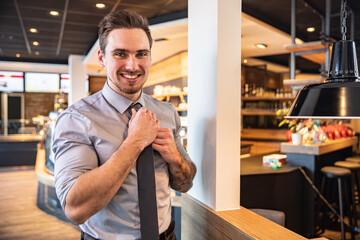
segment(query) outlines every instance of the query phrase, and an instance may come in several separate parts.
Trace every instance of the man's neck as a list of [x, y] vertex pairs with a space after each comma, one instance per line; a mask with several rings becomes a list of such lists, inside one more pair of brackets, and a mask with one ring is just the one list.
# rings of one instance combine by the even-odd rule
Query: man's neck
[[128, 99], [132, 101], [133, 102], [134, 102], [138, 101], [141, 95], [142, 91], [142, 89], [141, 89], [137, 92], [133, 94], [128, 94], [123, 92], [116, 86], [110, 81], [108, 79], [107, 83], [111, 89], [112, 89], [119, 94]]

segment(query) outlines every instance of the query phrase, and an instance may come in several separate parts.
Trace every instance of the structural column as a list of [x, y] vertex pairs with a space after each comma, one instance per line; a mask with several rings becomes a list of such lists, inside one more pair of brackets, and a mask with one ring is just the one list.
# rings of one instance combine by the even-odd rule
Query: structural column
[[87, 95], [85, 87], [86, 75], [86, 68], [82, 61], [83, 61], [84, 56], [78, 55], [70, 55], [69, 57], [69, 61], [70, 89], [68, 103], [69, 101], [69, 106]]
[[188, 77], [189, 92], [188, 97], [189, 102], [188, 115], [188, 151], [198, 170], [193, 187], [188, 194], [215, 210], [224, 210], [240, 208], [240, 110], [241, 104], [240, 100], [241, 92], [241, 0], [196, 0], [188, 2], [188, 32], [189, 36], [188, 47], [189, 58]]

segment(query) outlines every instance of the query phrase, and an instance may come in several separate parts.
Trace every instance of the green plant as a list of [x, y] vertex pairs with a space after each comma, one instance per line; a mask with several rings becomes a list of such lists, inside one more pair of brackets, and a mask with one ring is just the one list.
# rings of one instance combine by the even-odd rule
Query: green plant
[[[294, 133], [296, 133], [299, 129], [299, 125], [301, 124], [301, 120], [299, 119], [283, 119], [278, 125], [278, 127], [282, 127], [283, 125], [287, 125], [288, 128]], [[279, 109], [276, 113], [277, 116], [283, 116], [287, 114], [289, 110], [289, 108], [285, 108], [287, 109]]]

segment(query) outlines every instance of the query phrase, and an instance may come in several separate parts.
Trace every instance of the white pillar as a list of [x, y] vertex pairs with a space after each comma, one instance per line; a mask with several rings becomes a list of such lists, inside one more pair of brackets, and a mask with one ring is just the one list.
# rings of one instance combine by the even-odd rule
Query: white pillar
[[86, 72], [86, 68], [82, 61], [85, 56], [77, 55], [70, 55], [68, 60], [69, 64], [70, 88], [69, 94], [68, 101], [69, 106], [87, 95], [86, 91], [85, 90]]
[[188, 8], [188, 31], [189, 35], [188, 48], [189, 55], [188, 74], [189, 98], [188, 119], [188, 152], [198, 168], [193, 187], [189, 192], [190, 195], [212, 208], [216, 210], [224, 210], [240, 208], [240, 123], [241, 69], [241, 0], [190, 0]]

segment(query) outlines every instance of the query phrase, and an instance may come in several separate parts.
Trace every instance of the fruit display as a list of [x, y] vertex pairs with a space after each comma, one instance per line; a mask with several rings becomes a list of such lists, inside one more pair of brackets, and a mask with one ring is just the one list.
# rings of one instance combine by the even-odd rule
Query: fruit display
[[[297, 130], [296, 132], [302, 135], [302, 144], [319, 144], [324, 143], [330, 140], [335, 140], [343, 138], [353, 137], [355, 135], [354, 131], [350, 127], [345, 125], [341, 122], [322, 122], [318, 120], [313, 120], [309, 119], [304, 121], [297, 124]], [[291, 141], [291, 135], [294, 131], [291, 129], [287, 131], [286, 136], [289, 141]]]
[[330, 140], [345, 138], [354, 136], [354, 131], [350, 127], [343, 125], [339, 125], [331, 125], [321, 126], [322, 131], [325, 132]]

